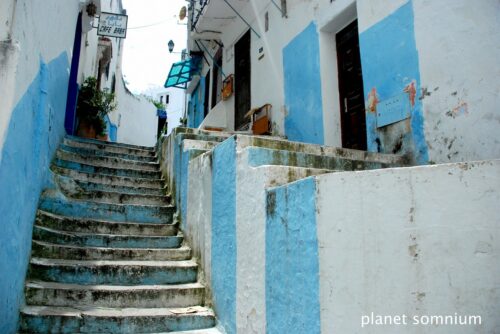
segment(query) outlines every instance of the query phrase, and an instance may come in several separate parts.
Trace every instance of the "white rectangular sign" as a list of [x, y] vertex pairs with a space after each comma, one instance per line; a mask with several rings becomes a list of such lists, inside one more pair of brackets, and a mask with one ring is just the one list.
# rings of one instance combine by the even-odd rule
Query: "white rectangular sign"
[[98, 35], [105, 36], [121, 38], [126, 38], [127, 29], [128, 17], [127, 15], [118, 14], [103, 12], [102, 11], [99, 20], [98, 31]]

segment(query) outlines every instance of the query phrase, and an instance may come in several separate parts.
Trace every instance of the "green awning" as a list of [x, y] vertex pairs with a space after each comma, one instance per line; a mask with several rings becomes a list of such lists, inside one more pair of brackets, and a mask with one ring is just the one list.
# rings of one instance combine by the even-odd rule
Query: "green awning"
[[194, 56], [187, 60], [179, 62], [173, 64], [171, 68], [167, 79], [164, 86], [165, 88], [174, 87], [186, 89], [187, 83], [191, 80], [194, 75], [199, 74], [201, 67], [201, 61], [202, 57]]

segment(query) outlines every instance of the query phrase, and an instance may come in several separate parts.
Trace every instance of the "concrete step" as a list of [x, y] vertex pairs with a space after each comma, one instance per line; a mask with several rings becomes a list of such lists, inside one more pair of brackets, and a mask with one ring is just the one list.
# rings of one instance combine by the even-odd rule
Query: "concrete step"
[[[169, 332], [169, 334], [224, 334], [220, 330], [215, 327], [212, 328], [196, 330], [182, 331]], [[165, 333], [153, 333], [156, 334], [167, 334]]]
[[63, 151], [75, 153], [85, 156], [91, 157], [95, 156], [104, 157], [119, 158], [134, 161], [152, 163], [157, 163], [157, 156], [143, 156], [132, 154], [119, 153], [111, 152], [104, 150], [94, 149], [83, 147], [77, 147], [61, 144], [59, 148], [63, 150]]
[[159, 164], [155, 162], [143, 162], [131, 160], [124, 159], [115, 157], [97, 156], [90, 156], [79, 154], [80, 153], [69, 152], [59, 148], [56, 153], [56, 157], [62, 160], [77, 162], [85, 164], [89, 164], [95, 166], [112, 168], [123, 169], [130, 169], [142, 171], [159, 171]]
[[[163, 196], [170, 196], [167, 192], [166, 188], [160, 188], [156, 189], [144, 187], [135, 187], [106, 184], [94, 182], [89, 182], [74, 180], [80, 188], [87, 192], [101, 191], [102, 192], [115, 192], [123, 194], [132, 195], [140, 195]], [[158, 182], [162, 182], [161, 180]]]
[[42, 258], [58, 259], [77, 260], [128, 260], [165, 261], [176, 261], [189, 260], [191, 257], [191, 248], [184, 246], [177, 248], [123, 248], [91, 247], [84, 247], [69, 245], [62, 245], [33, 240], [32, 245], [32, 256]]
[[124, 154], [128, 154], [147, 157], [156, 155], [155, 149], [152, 147], [137, 146], [128, 144], [110, 142], [83, 138], [79, 137], [70, 136], [66, 136], [64, 139], [63, 144], [68, 146], [77, 147], [81, 147], [91, 149]]
[[58, 215], [64, 216], [120, 222], [146, 223], [169, 224], [173, 223], [173, 215], [176, 209], [172, 206], [161, 206], [101, 203], [92, 201], [80, 201], [61, 198], [56, 195], [46, 191], [40, 200], [39, 209], [48, 212]]
[[338, 156], [323, 155], [292, 151], [271, 149], [259, 147], [247, 147], [242, 151], [245, 151], [248, 157], [248, 162], [251, 167], [256, 167], [266, 165], [278, 165], [295, 167], [308, 168], [323, 169], [335, 171], [349, 171], [373, 169], [377, 169], [390, 167], [389, 163], [374, 161], [357, 160]]
[[142, 188], [158, 190], [164, 191], [165, 187], [163, 179], [132, 177], [109, 175], [95, 174], [91, 172], [61, 167], [54, 164], [52, 164], [50, 168], [55, 173], [64, 176], [70, 177], [79, 182], [90, 182], [108, 186], [125, 187], [142, 189]]
[[240, 149], [251, 146], [256, 147], [279, 151], [283, 151], [322, 156], [335, 157], [353, 161], [359, 161], [367, 163], [377, 163], [384, 167], [394, 167], [405, 166], [408, 164], [407, 157], [400, 155], [388, 154], [384, 154], [344, 148], [326, 146], [290, 141], [274, 137], [262, 136], [237, 135], [237, 142]]
[[193, 283], [197, 281], [197, 264], [193, 261], [92, 261], [53, 259], [36, 258], [32, 257], [29, 268], [28, 277], [34, 280], [74, 284], [93, 285], [99, 285], [103, 284], [110, 285], [155, 285], [174, 284]]
[[82, 218], [78, 218], [62, 216], [39, 210], [36, 217], [36, 225], [62, 231], [101, 234], [131, 235], [150, 236], [173, 236], [178, 234], [178, 226], [174, 224], [157, 224], [135, 223], [117, 222], [102, 220]]
[[77, 199], [82, 199], [101, 203], [118, 204], [146, 205], [169, 205], [171, 201], [170, 195], [159, 195], [127, 194], [122, 193], [118, 192], [108, 191], [86, 191], [86, 192], [77, 194], [74, 198]]
[[56, 307], [28, 306], [21, 309], [20, 331], [32, 333], [137, 333], [167, 332], [182, 331], [209, 328], [215, 326], [215, 317], [213, 311], [208, 308], [199, 306], [186, 308], [156, 308], [148, 309], [126, 308], [114, 309], [90, 307], [68, 308]]
[[71, 307], [77, 302], [78, 306], [84, 306], [118, 308], [128, 307], [141, 308], [178, 307], [187, 307], [191, 306], [202, 305], [204, 301], [204, 286], [199, 283], [195, 283], [171, 285], [147, 285], [125, 286], [103, 285], [90, 285], [66, 284], [50, 282], [36, 281], [28, 281], [25, 288], [26, 298], [26, 304], [33, 306], [48, 306]]
[[106, 167], [93, 165], [89, 163], [85, 162], [79, 162], [68, 160], [63, 160], [56, 156], [53, 161], [54, 166], [70, 169], [91, 174], [97, 174], [114, 176], [131, 177], [138, 178], [161, 179], [162, 176], [160, 171], [150, 171], [131, 168], [115, 168], [112, 166]]
[[138, 236], [124, 235], [102, 234], [74, 232], [65, 232], [35, 225], [33, 232], [33, 239], [56, 244], [81, 246], [86, 247], [106, 247], [129, 248], [179, 248], [183, 240], [183, 236]]

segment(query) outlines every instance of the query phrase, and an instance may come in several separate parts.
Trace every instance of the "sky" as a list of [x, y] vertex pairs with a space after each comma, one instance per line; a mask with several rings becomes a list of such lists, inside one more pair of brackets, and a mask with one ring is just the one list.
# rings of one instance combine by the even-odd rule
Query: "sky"
[[[172, 63], [179, 61], [181, 56], [180, 52], [186, 47], [187, 32], [186, 28], [187, 18], [180, 22], [178, 18], [180, 9], [188, 3], [184, 0], [122, 0], [123, 6], [127, 10], [128, 20], [128, 27], [127, 36], [125, 40], [122, 64], [124, 76], [130, 90], [136, 94], [144, 93], [149, 95], [163, 86], [168, 75]], [[175, 43], [174, 52], [179, 52], [170, 54], [167, 45], [170, 39]]]

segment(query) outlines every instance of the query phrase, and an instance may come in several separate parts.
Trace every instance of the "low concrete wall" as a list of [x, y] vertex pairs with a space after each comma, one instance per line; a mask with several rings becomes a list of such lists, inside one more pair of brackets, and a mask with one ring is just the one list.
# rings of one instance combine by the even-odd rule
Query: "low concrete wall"
[[[186, 219], [183, 223], [185, 235], [202, 269], [202, 280], [207, 283], [207, 300], [212, 303], [217, 313], [220, 324], [228, 333], [266, 333], [265, 306], [265, 264], [262, 260], [265, 256], [265, 221], [266, 213], [265, 192], [266, 188], [283, 184], [312, 175], [323, 173], [327, 170], [320, 169], [270, 165], [277, 162], [267, 155], [268, 148], [254, 147], [251, 137], [236, 136], [228, 139], [211, 150], [190, 160], [187, 175], [182, 177], [183, 182], [187, 179], [187, 199], [181, 211], [187, 210]], [[185, 140], [184, 145], [192, 146], [189, 140]], [[182, 157], [190, 155], [185, 150]]]
[[[292, 331], [306, 321], [310, 333], [492, 333], [500, 331], [500, 295], [500, 241], [499, 229], [500, 223], [500, 160], [358, 172], [336, 173], [305, 180], [269, 190], [267, 194], [266, 253], [266, 301], [268, 333]], [[299, 315], [292, 328], [289, 321], [298, 309], [309, 311], [307, 320]], [[287, 298], [279, 298], [285, 290]], [[307, 296], [302, 296], [305, 289]]]

